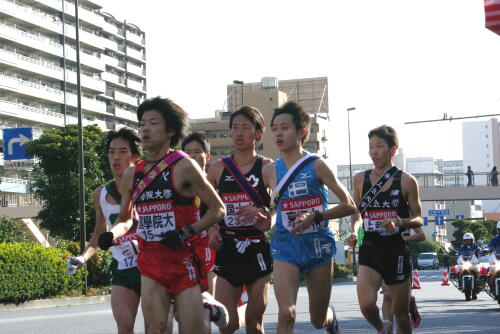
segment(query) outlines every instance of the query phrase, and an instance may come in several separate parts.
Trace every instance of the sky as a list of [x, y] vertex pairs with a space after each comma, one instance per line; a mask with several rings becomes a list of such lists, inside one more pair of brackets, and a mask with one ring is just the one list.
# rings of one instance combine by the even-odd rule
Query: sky
[[431, 157], [450, 160], [462, 158], [462, 133], [460, 121], [405, 125], [409, 121], [440, 119], [445, 114], [455, 117], [500, 113], [500, 37], [484, 28], [484, 1], [420, 0], [311, 0], [307, 1], [287, 0], [212, 0], [169, 0], [106, 0], [103, 10], [137, 25], [146, 31], [147, 74], [148, 97], [159, 95], [171, 98], [188, 112], [191, 118], [212, 117], [215, 109], [222, 109], [226, 96], [226, 86], [236, 80], [259, 82], [264, 76], [274, 76], [281, 80], [324, 76], [328, 77], [331, 124], [328, 151], [332, 164], [348, 164], [347, 108], [356, 107], [350, 114], [352, 164], [369, 162], [367, 133], [371, 129], [382, 124], [392, 125], [399, 133], [400, 146], [408, 157]]

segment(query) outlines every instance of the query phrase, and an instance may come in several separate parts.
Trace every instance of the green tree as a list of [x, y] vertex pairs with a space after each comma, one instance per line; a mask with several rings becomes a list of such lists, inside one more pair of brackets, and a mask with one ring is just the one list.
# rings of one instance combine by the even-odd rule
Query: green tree
[[[43, 200], [44, 204], [38, 217], [41, 221], [41, 226], [49, 230], [52, 235], [61, 238], [74, 241], [79, 240], [79, 174], [78, 151], [78, 129], [76, 125], [70, 125], [65, 128], [48, 130], [39, 138], [30, 142], [26, 148], [26, 152], [38, 159], [33, 175], [33, 184], [36, 195]], [[93, 125], [84, 127], [83, 131], [84, 143], [84, 156], [85, 202], [87, 239], [92, 232], [94, 225], [94, 212], [92, 206], [92, 193], [95, 188], [111, 178], [107, 166], [107, 162], [104, 156], [104, 141], [105, 133], [101, 131], [99, 127]]]

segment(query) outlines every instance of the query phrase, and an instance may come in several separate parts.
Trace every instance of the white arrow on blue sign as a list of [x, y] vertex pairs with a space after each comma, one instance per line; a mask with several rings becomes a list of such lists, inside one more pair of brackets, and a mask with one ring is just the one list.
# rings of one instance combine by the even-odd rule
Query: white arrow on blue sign
[[25, 147], [26, 143], [32, 140], [32, 128], [10, 128], [8, 129], [3, 129], [3, 144], [4, 160], [19, 160], [32, 159], [33, 157], [26, 155], [25, 151]]

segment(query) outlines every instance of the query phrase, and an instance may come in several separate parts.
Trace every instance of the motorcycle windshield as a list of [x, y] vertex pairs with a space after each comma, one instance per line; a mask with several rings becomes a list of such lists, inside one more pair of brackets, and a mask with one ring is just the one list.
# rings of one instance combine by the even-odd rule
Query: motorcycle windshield
[[464, 261], [471, 261], [473, 255], [475, 255], [474, 251], [472, 250], [463, 250], [461, 253], [462, 257]]

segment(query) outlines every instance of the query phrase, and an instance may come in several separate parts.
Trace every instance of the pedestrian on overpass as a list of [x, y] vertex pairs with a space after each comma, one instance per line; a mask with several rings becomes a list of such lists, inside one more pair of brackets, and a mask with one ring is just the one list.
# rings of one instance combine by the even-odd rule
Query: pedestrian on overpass
[[361, 311], [367, 321], [380, 333], [392, 333], [392, 327], [390, 321], [382, 321], [376, 304], [378, 291], [383, 281], [387, 286], [387, 290], [392, 298], [392, 310], [397, 323], [397, 334], [412, 333], [409, 314], [411, 273], [409, 250], [401, 235], [405, 230], [417, 228], [422, 225], [422, 212], [417, 181], [413, 176], [400, 170], [391, 162], [398, 148], [398, 139], [396, 131], [391, 126], [383, 125], [369, 132], [369, 153], [375, 168], [356, 174], [353, 181], [354, 199], [359, 208], [352, 217], [351, 234], [348, 238], [348, 243], [352, 248], [357, 242], [357, 236], [355, 232], [361, 223], [364, 230], [364, 235], [359, 252], [359, 263], [357, 283], [357, 293]]
[[473, 178], [474, 174], [470, 166], [467, 167], [467, 172], [464, 174], [467, 175], [468, 180], [467, 187], [471, 187], [474, 186], [474, 182]]
[[493, 167], [490, 173], [490, 180], [491, 186], [498, 186], [498, 172], [496, 166], [493, 166]]

